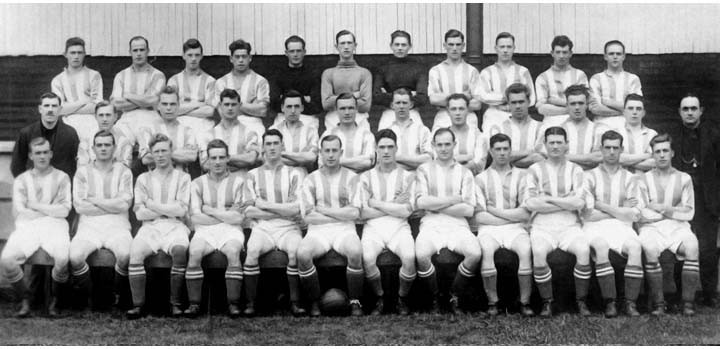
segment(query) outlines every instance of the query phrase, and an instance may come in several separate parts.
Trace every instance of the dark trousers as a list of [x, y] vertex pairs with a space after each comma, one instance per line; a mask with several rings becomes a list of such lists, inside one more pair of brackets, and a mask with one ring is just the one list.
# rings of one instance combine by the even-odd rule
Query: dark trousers
[[695, 214], [691, 224], [692, 229], [698, 239], [699, 247], [699, 254], [700, 274], [702, 290], [705, 297], [712, 297], [715, 293], [715, 289], [718, 278], [717, 259], [717, 239], [718, 217], [708, 211], [705, 204], [704, 189], [702, 185], [697, 185], [694, 187], [695, 195]]

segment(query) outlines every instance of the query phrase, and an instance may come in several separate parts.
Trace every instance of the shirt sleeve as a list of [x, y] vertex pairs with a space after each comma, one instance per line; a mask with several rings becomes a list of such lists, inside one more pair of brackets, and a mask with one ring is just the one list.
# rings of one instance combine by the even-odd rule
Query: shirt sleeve
[[498, 91], [492, 91], [492, 76], [490, 70], [486, 68], [481, 71], [479, 76], [478, 83], [476, 86], [476, 91], [472, 93], [479, 96], [480, 101], [486, 104], [493, 105], [497, 105], [501, 103], [502, 98], [503, 94]]
[[[529, 106], [534, 106], [536, 103], [536, 98], [535, 85], [534, 85], [532, 77], [529, 71], [530, 70], [524, 69], [523, 74], [522, 72], [523, 79], [530, 92], [530, 97]], [[503, 95], [505, 94], [505, 91], [502, 91]]]
[[479, 175], [474, 178], [475, 188], [475, 195], [476, 201], [475, 212], [482, 212], [487, 210], [486, 199], [484, 192], [484, 185]]
[[300, 151], [306, 152], [310, 151], [316, 154], [318, 153], [318, 146], [319, 142], [317, 130], [316, 130], [312, 128], [308, 128], [308, 130], [306, 138], [306, 146]]
[[357, 101], [357, 109], [359, 113], [365, 113], [369, 112], [372, 105], [372, 76], [369, 70], [363, 69], [361, 76], [359, 93], [359, 97]]
[[270, 101], [270, 90], [268, 80], [263, 77], [258, 75], [258, 80], [255, 87], [256, 91], [255, 92], [255, 100], [250, 102], [256, 103], [260, 103], [264, 105], [264, 106], [268, 106]]
[[245, 132], [248, 132], [247, 142], [245, 146], [245, 153], [248, 153], [252, 151], [258, 152], [256, 153], [260, 156], [259, 138], [256, 132], [248, 130]]
[[215, 85], [216, 81], [212, 76], [208, 76], [207, 81], [205, 87], [205, 91], [204, 100], [206, 104], [211, 106], [215, 108], [216, 104], [212, 104], [215, 98]]
[[429, 98], [431, 95], [443, 94], [440, 82], [440, 77], [436, 67], [430, 69], [428, 76], [428, 85], [427, 89]]
[[14, 179], [13, 190], [13, 197], [12, 195], [13, 208], [19, 219], [23, 214], [29, 213], [27, 212], [31, 211], [27, 208], [28, 196], [27, 188], [25, 182], [25, 176], [21, 176]]
[[216, 108], [220, 102], [220, 96], [223, 91], [226, 87], [225, 79], [221, 78], [217, 80], [216, 80], [213, 87], [214, 93], [213, 92], [213, 97], [211, 105]]
[[152, 95], [159, 95], [163, 88], [165, 87], [166, 79], [164, 74], [158, 70], [154, 71], [151, 77], [152, 80], [150, 90], [145, 92], [147, 93], [145, 94]]
[[334, 95], [332, 80], [332, 68], [324, 70], [321, 77], [321, 96], [323, 109], [326, 111], [331, 111], [335, 109], [335, 101], [337, 96]]
[[135, 213], [141, 209], [145, 208], [145, 203], [149, 196], [148, 190], [145, 182], [149, 179], [149, 173], [142, 173], [138, 178], [135, 185], [134, 192], [134, 197], [135, 197], [133, 209]]
[[83, 200], [87, 199], [88, 191], [88, 185], [86, 175], [86, 171], [79, 169], [78, 170], [73, 178], [72, 194], [73, 200], [73, 204], [76, 206]]
[[202, 191], [201, 187], [199, 183], [200, 182], [199, 178], [192, 181], [190, 191], [191, 191], [190, 206], [190, 215], [197, 215], [202, 214]]
[[599, 103], [601, 103], [602, 99], [602, 87], [598, 77], [598, 74], [596, 74], [591, 77], [589, 84], [591, 94], [591, 98], [598, 102]]
[[315, 185], [313, 179], [312, 181], [313, 176], [309, 174], [304, 180], [302, 186], [301, 214], [304, 219], [314, 208], [316, 204], [315, 189]]
[[131, 170], [124, 166], [121, 170], [120, 180], [118, 193], [119, 197], [128, 203], [129, 206], [132, 203], [133, 195], [133, 179]]
[[[473, 153], [474, 162], [479, 163], [487, 158], [488, 150], [489, 146], [488, 144], [488, 140], [482, 132], [476, 129], [475, 132], [476, 133], [475, 142]], [[481, 171], [484, 169], [479, 169], [477, 170]]]
[[64, 172], [60, 171], [60, 175], [61, 177], [58, 184], [58, 189], [56, 194], [52, 201], [52, 204], [61, 205], [69, 211], [72, 207], [72, 197], [70, 177]]
[[363, 148], [362, 155], [374, 155], [375, 153], [376, 148], [375, 139], [373, 135], [370, 131], [365, 131], [363, 134]]
[[595, 178], [593, 172], [586, 172], [584, 177], [583, 192], [583, 198], [585, 202], [585, 211], [592, 211], [595, 206]]
[[463, 199], [463, 202], [473, 207], [477, 206], [476, 205], [475, 186], [474, 178], [471, 173], [469, 169], [463, 167], [462, 174], [461, 195]]
[[630, 82], [629, 86], [628, 93], [634, 93], [642, 96], [643, 95], [641, 82], [640, 78], [636, 75], [633, 75]]
[[517, 207], [519, 207], [527, 209], [526, 200], [529, 196], [528, 187], [526, 178], [528, 177], [528, 171], [522, 170], [520, 175], [518, 179], [517, 198]]
[[536, 90], [536, 96], [537, 100], [535, 105], [537, 109], [542, 105], [546, 104], [548, 100], [549, 96], [548, 95], [548, 91], [549, 91], [547, 78], [545, 74], [542, 74], [537, 77], [535, 84]]
[[90, 97], [93, 103], [98, 103], [103, 101], [103, 81], [100, 73], [95, 71], [92, 75], [90, 83]]
[[288, 203], [294, 203], [298, 201], [302, 194], [301, 189], [302, 189], [303, 175], [299, 170], [293, 169], [290, 175], [290, 181], [288, 191]]
[[428, 167], [424, 166], [417, 167], [416, 175], [415, 194], [415, 203], [417, 206], [417, 200], [422, 197], [429, 195], [428, 184], [429, 186], [428, 180], [428, 176], [427, 171], [429, 171]]
[[572, 189], [574, 196], [582, 198], [583, 194], [584, 182], [584, 173], [580, 166], [573, 164], [572, 179], [572, 183], [573, 187]]
[[525, 189], [526, 194], [525, 201], [524, 199], [525, 204], [523, 205], [527, 206], [526, 201], [531, 198], [537, 197], [540, 195], [539, 182], [539, 178], [537, 174], [538, 168], [533, 164], [528, 170], [525, 176], [526, 190]]
[[124, 91], [124, 71], [121, 71], [115, 75], [113, 83], [113, 89], [111, 95], [111, 100], [120, 99], [124, 98], [123, 97]]
[[67, 101], [67, 97], [65, 96], [62, 84], [61, 74], [59, 74], [52, 79], [51, 84], [51, 91], [60, 97], [61, 101]]
[[181, 173], [179, 180], [178, 187], [176, 195], [176, 199], [185, 210], [186, 212], [189, 208], [190, 204], [190, 182], [191, 184], [190, 176], [186, 173]]
[[420, 136], [419, 149], [420, 153], [426, 153], [431, 155], [432, 157], [433, 153], [433, 150], [431, 140], [431, 135], [430, 131], [426, 126], [422, 125], [420, 129]]
[[690, 221], [693, 219], [695, 212], [695, 207], [694, 190], [692, 181], [689, 175], [682, 173], [681, 176], [681, 183], [682, 187], [681, 192], [681, 201], [679, 207], [676, 206], [676, 208], [681, 208], [685, 209], [689, 208], [689, 210], [684, 212], [676, 210], [673, 210], [671, 217], [674, 219], [684, 221]]

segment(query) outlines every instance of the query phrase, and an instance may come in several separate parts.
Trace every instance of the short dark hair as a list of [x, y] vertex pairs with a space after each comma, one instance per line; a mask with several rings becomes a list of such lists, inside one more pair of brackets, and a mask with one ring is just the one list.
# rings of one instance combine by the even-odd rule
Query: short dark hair
[[609, 130], [609, 131], [604, 132], [601, 137], [601, 146], [607, 140], [620, 140], [620, 146], [622, 146], [624, 141], [623, 136], [619, 133], [613, 130]]
[[236, 90], [225, 88], [221, 93], [219, 99], [221, 103], [223, 99], [226, 98], [234, 99], [238, 101], [240, 100], [240, 97]]
[[671, 146], [673, 141], [671, 136], [667, 133], [663, 133], [655, 136], [651, 139], [649, 143], [650, 147], [654, 150], [655, 145], [660, 143], [669, 142]]
[[413, 102], [414, 100], [411, 91], [410, 92], [407, 88], [402, 87], [395, 89], [392, 93], [392, 100], [394, 100], [394, 96], [396, 95], [400, 95], [402, 96], [406, 95], [410, 97], [410, 101]]
[[213, 139], [207, 144], [206, 148], [206, 152], [209, 157], [209, 151], [212, 149], [224, 149], [226, 153], [226, 156], [229, 155], [229, 149], [227, 144], [221, 139]]
[[504, 38], [508, 38], [512, 39], [514, 45], [515, 41], [515, 38], [511, 33], [507, 32], [500, 32], [496, 37], [496, 38], [495, 42], [496, 46], [499, 40]]
[[357, 105], [357, 99], [352, 93], [348, 92], [343, 92], [336, 97], [335, 105], [337, 108], [337, 104], [339, 100], [347, 100], [351, 99], [355, 101], [356, 107]]
[[111, 137], [113, 146], [117, 144], [116, 143], [114, 135], [108, 130], [101, 130], [97, 132], [96, 132], [93, 137], [93, 145], [97, 144], [96, 143], [96, 139], [102, 137]]
[[512, 146], [512, 142], [511, 138], [507, 135], [503, 133], [498, 133], [492, 136], [491, 136], [489, 141], [490, 147], [491, 148], [497, 143], [507, 141], [510, 146]]
[[144, 41], [146, 45], [146, 48], [149, 52], [149, 43], [147, 39], [144, 37], [139, 35], [132, 37], [129, 41], [129, 47], [131, 47], [132, 42], [136, 40], [142, 40]]
[[29, 143], [29, 153], [32, 153], [32, 149], [37, 146], [43, 145], [47, 143], [48, 145], [49, 143], [49, 141], [44, 137], [34, 137]]
[[410, 45], [412, 45], [411, 35], [407, 32], [402, 30], [397, 30], [392, 33], [391, 34], [391, 40], [390, 44], [392, 44], [396, 38], [401, 37], [407, 38], [409, 46]]
[[166, 142], [168, 143], [170, 148], [172, 149], [172, 145], [173, 145], [172, 141], [167, 135], [160, 133], [156, 133], [151, 136], [151, 138], [148, 143], [149, 148], [152, 152], [153, 147], [157, 144], [162, 142]]
[[338, 141], [340, 145], [341, 150], [342, 148], [342, 140], [336, 135], [332, 134], [328, 134], [321, 139], [320, 144], [320, 148], [322, 148], [323, 144], [327, 142], [336, 141]]
[[530, 95], [530, 91], [528, 87], [525, 85], [521, 83], [514, 83], [507, 87], [505, 91], [505, 95], [506, 99], [509, 99], [509, 95], [512, 94], [518, 94], [523, 93], [527, 97], [525, 98], [529, 100]]
[[573, 42], [565, 35], [557, 35], [559, 36], [555, 36], [551, 43], [551, 52], [557, 46], [561, 47], [565, 47], [568, 46], [570, 51], [572, 51], [573, 47]]
[[447, 133], [451, 134], [453, 142], [456, 140], [454, 132], [448, 127], [442, 127], [444, 128], [439, 128], [434, 132], [432, 140], [434, 143], [436, 139], [440, 134]]
[[233, 41], [229, 46], [230, 55], [232, 56], [236, 50], [238, 50], [242, 49], [246, 50], [248, 55], [252, 54], [251, 53], [251, 48], [252, 50], [251, 44], [247, 42], [242, 39], [238, 39], [238, 40]]
[[621, 41], [617, 40], [611, 40], [607, 42], [606, 42], [604, 46], [604, 53], [607, 53], [607, 50], [609, 46], [614, 45], [618, 45], [622, 47], [622, 50], [624, 54], [625, 52], [625, 46]]
[[564, 138], [565, 142], [567, 142], [567, 133], [565, 129], [561, 127], [557, 126], [552, 126], [547, 129], [544, 133], [544, 139], [547, 140], [547, 138], [551, 135], [562, 135]]
[[449, 38], [458, 37], [460, 37], [463, 42], [464, 42], [465, 37], [463, 33], [458, 30], [454, 29], [449, 29], [444, 35], [444, 39], [445, 43]]
[[699, 93], [690, 91], [692, 92], [688, 92], [684, 95], [682, 97], [679, 101], [678, 104], [684, 99], [687, 98], [695, 98], [697, 99], [699, 103], [699, 107], [702, 107], [702, 100]]
[[95, 107], [94, 114], [97, 115], [98, 110], [101, 108], [109, 106], [112, 107], [114, 115], [115, 114], [117, 114], [117, 111], [114, 105], [110, 102], [106, 100], [101, 100], [103, 101], [98, 102]]
[[78, 37], [70, 37], [72, 38], [67, 39], [65, 45], [65, 53], [72, 46], [82, 46], [84, 51], [85, 49], [85, 42], [82, 38]]
[[287, 91], [281, 96], [281, 106], [285, 104], [286, 99], [291, 98], [300, 98], [301, 100], [301, 105], [303, 101], [303, 95], [299, 92], [297, 90], [291, 89]]
[[448, 105], [451, 100], [464, 100], [466, 104], [467, 107], [469, 104], [470, 99], [464, 94], [462, 93], [452, 93], [454, 94], [450, 94], [447, 98], [446, 101]]
[[179, 94], [177, 89], [171, 85], [168, 85], [164, 87], [160, 92], [161, 95], [174, 95], [177, 97], [178, 103], [180, 100]]
[[336, 45], [339, 41], [339, 38], [344, 35], [351, 35], [353, 39], [353, 42], [356, 42], [356, 39], [355, 34], [348, 30], [344, 29], [337, 33], [335, 37], [336, 39]]
[[39, 103], [42, 104], [42, 100], [50, 98], [51, 99], [57, 99], [60, 105], [62, 104], [62, 101], [60, 97], [56, 94], [52, 92], [46, 92], [42, 94], [39, 99]]
[[378, 131], [377, 131], [375, 135], [375, 139], [376, 145], [380, 140], [384, 138], [388, 138], [392, 140], [396, 145], [397, 143], [397, 136], [395, 132], [393, 130], [389, 129], [382, 129]]
[[195, 49], [199, 48], [201, 52], [202, 55], [203, 51], [203, 48], [201, 44], [198, 39], [193, 38], [186, 40], [182, 47], [184, 53], [189, 50], [191, 49]]
[[642, 104], [643, 102], [643, 107], [645, 106], [645, 102], [644, 97], [640, 95], [635, 93], [632, 93], [626, 96], [624, 101], [623, 106], [626, 106], [629, 100], [630, 101], [640, 101]]
[[568, 87], [564, 92], [565, 97], [569, 99], [569, 96], [580, 95], [584, 95], [588, 101], [590, 97], [589, 89], [584, 85], [580, 84], [576, 84]]
[[265, 139], [268, 136], [278, 136], [282, 142], [283, 138], [283, 135], [279, 130], [275, 129], [268, 129], [262, 136], [262, 141], [264, 145]]
[[288, 49], [288, 45], [291, 43], [295, 42], [297, 43], [301, 43], [302, 45], [303, 50], [305, 49], [306, 45], [306, 44], [305, 40], [301, 37], [297, 35], [292, 35], [285, 40], [284, 45], [286, 50]]

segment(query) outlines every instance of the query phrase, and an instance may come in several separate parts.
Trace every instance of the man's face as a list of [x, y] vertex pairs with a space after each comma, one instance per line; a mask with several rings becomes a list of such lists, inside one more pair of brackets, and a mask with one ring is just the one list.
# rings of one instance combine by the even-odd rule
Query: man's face
[[393, 94], [393, 99], [391, 104], [391, 108], [395, 113], [396, 118], [405, 118], [409, 117], [409, 113], [413, 106], [410, 95]]
[[349, 59], [353, 57], [356, 49], [356, 44], [353, 36], [349, 34], [346, 34], [339, 37], [336, 44], [336, 48], [341, 58]]
[[511, 148], [510, 142], [506, 141], [501, 141], [493, 144], [493, 145], [490, 149], [490, 153], [492, 157], [494, 163], [497, 163], [497, 165], [504, 166], [510, 162]]
[[376, 149], [377, 154], [379, 159], [377, 160], [382, 164], [389, 165], [394, 164], [396, 160], [396, 156], [397, 148], [396, 143], [392, 139], [388, 138], [381, 138], [378, 143]]
[[674, 153], [671, 148], [670, 142], [663, 142], [655, 144], [652, 148], [652, 156], [656, 163], [657, 168], [662, 169], [668, 169], [671, 165], [671, 160], [674, 156]]
[[75, 68], [79, 68], [83, 66], [84, 61], [86, 54], [84, 47], [81, 45], [75, 45], [67, 48], [64, 56], [67, 60], [69, 67]]
[[134, 64], [139, 65], [143, 65], [147, 63], [147, 59], [149, 51], [144, 39], [136, 39], [131, 42], [130, 47], [130, 54], [132, 58]]
[[403, 37], [396, 37], [392, 42], [390, 46], [394, 56], [398, 58], [403, 58], [407, 56], [412, 47], [409, 43], [407, 38]]
[[56, 98], [43, 98], [38, 108], [42, 121], [47, 124], [54, 124], [57, 122], [60, 110], [61, 109], [59, 100]]
[[112, 159], [115, 150], [115, 146], [112, 137], [107, 136], [103, 137], [97, 137], [94, 139], [93, 150], [96, 156], [96, 159], [102, 161], [108, 161]]
[[502, 38], [498, 40], [495, 46], [496, 52], [498, 56], [498, 61], [507, 62], [511, 61], [513, 56], [515, 47], [513, 39], [509, 38]]
[[335, 167], [339, 166], [339, 161], [344, 151], [341, 148], [339, 140], [328, 141], [322, 142], [321, 147], [321, 155], [325, 166], [330, 167]]
[[51, 150], [49, 141], [41, 145], [31, 146], [29, 157], [31, 161], [32, 160], [34, 168], [40, 170], [46, 170], [50, 166], [50, 162], [52, 158], [53, 154]]
[[357, 112], [356, 107], [356, 103], [354, 99], [338, 99], [337, 102], [337, 110], [340, 119], [340, 123], [345, 124], [350, 124], [355, 122], [356, 112]]
[[224, 174], [227, 170], [227, 166], [229, 161], [229, 157], [226, 150], [223, 148], [212, 148], [207, 151], [208, 153], [208, 157], [207, 161], [210, 171], [215, 175], [220, 175]]
[[609, 165], [615, 165], [619, 163], [620, 155], [623, 151], [623, 147], [621, 144], [621, 140], [617, 139], [609, 140], [603, 141], [601, 151], [603, 162]]
[[555, 46], [551, 52], [554, 61], [554, 65], [560, 67], [564, 67], [568, 65], [572, 56], [572, 52], [569, 46], [559, 47], [561, 46]]
[[604, 55], [604, 58], [607, 63], [608, 67], [616, 69], [621, 68], [625, 59], [625, 54], [623, 48], [618, 44], [612, 44], [608, 46], [606, 51]]
[[566, 141], [564, 136], [560, 135], [549, 135], [545, 140], [545, 146], [547, 151], [550, 158], [557, 158], [562, 156], [566, 153], [568, 149], [568, 145]]
[[158, 142], [152, 147], [151, 151], [155, 164], [157, 168], [166, 168], [171, 166], [172, 149], [169, 142]]
[[448, 132], [443, 132], [435, 137], [433, 141], [432, 145], [437, 155], [439, 160], [445, 161], [452, 160], [454, 154], [454, 150], [456, 143], [453, 139], [453, 136]]
[[236, 49], [230, 57], [230, 61], [233, 65], [233, 69], [238, 72], [243, 72], [247, 71], [252, 60], [252, 56], [244, 49]]
[[446, 51], [447, 58], [453, 60], [457, 60], [461, 59], [463, 50], [465, 46], [464, 40], [459, 37], [452, 37], [447, 39], [443, 45]]
[[698, 98], [694, 97], [686, 97], [681, 100], [679, 109], [679, 113], [681, 117], [683, 122], [687, 124], [694, 124], [699, 122], [704, 110], [704, 108], [700, 106], [700, 102]]
[[298, 42], [290, 42], [287, 46], [285, 53], [288, 59], [289, 65], [294, 66], [298, 66], [302, 65], [306, 52], [304, 48], [302, 43]]
[[468, 107], [466, 102], [462, 99], [453, 99], [448, 102], [447, 110], [451, 118], [451, 121], [454, 126], [462, 126], [466, 124], [468, 112]]
[[633, 100], [629, 100], [626, 104], [623, 111], [626, 121], [627, 125], [635, 126], [640, 125], [645, 115], [645, 111], [643, 102]]
[[158, 105], [158, 109], [160, 113], [162, 118], [167, 121], [171, 121], [176, 119], [179, 105], [177, 95], [173, 94], [169, 94], [161, 93], [159, 99]]
[[587, 98], [583, 93], [578, 95], [571, 95], [567, 97], [567, 107], [566, 107], [571, 119], [576, 121], [580, 121], [586, 118], [587, 112]]
[[236, 119], [238, 114], [239, 108], [239, 102], [237, 99], [225, 97], [220, 101], [218, 108], [219, 113], [223, 119]]
[[113, 106], [111, 105], [99, 107], [95, 115], [96, 120], [98, 124], [98, 130], [110, 130], [114, 125], [117, 120], [117, 115]]
[[508, 98], [508, 104], [512, 117], [518, 120], [523, 120], [528, 116], [529, 101], [527, 95], [524, 93], [511, 93], [507, 96]]
[[300, 116], [304, 109], [302, 102], [300, 97], [291, 97], [285, 99], [282, 107], [282, 111], [285, 116], [286, 120], [291, 121], [289, 122], [294, 122], [298, 121]]
[[190, 70], [195, 70], [200, 68], [200, 62], [203, 58], [203, 54], [201, 48], [191, 48], [183, 53], [183, 59], [185, 62], [186, 68]]
[[268, 135], [264, 137], [263, 144], [263, 151], [264, 155], [267, 160], [272, 160], [279, 159], [284, 149], [283, 143], [280, 137], [275, 135]]

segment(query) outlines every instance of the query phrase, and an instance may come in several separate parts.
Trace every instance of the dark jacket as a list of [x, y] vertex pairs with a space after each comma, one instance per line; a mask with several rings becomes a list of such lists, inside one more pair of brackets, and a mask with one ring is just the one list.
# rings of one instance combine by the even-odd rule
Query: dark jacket
[[[77, 167], [77, 156], [79, 139], [75, 129], [67, 125], [59, 118], [55, 131], [49, 139], [53, 153], [51, 165], [56, 168], [63, 171], [73, 178]], [[28, 169], [32, 168], [32, 163], [29, 159], [29, 145], [31, 140], [38, 137], [46, 137], [48, 130], [43, 127], [40, 120], [20, 129], [13, 151], [11, 166], [11, 171], [14, 177], [18, 176]]]

